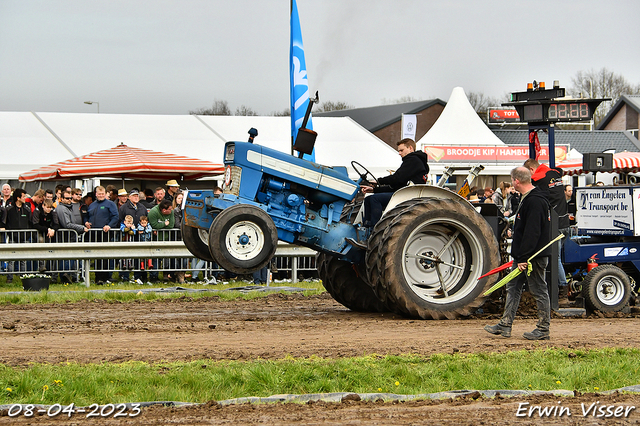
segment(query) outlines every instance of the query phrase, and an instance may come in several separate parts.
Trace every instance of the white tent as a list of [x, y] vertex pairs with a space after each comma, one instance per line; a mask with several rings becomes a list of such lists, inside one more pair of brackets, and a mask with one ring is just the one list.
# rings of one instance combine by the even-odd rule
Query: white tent
[[441, 115], [431, 128], [417, 143], [418, 148], [426, 152], [430, 157], [430, 172], [432, 176], [442, 174], [448, 166], [455, 166], [460, 169], [455, 172], [457, 187], [461, 186], [467, 174], [468, 169], [476, 165], [483, 165], [485, 169], [473, 184], [481, 187], [497, 185], [499, 180], [508, 180], [508, 176], [511, 169], [516, 166], [521, 165], [523, 160], [519, 159], [512, 161], [503, 159], [514, 156], [514, 151], [528, 153], [528, 147], [509, 147], [490, 130], [471, 105], [462, 87], [455, 87]]
[[417, 143], [420, 148], [426, 145], [460, 145], [501, 146], [505, 145], [487, 126], [478, 115], [469, 102], [467, 97], [462, 87], [455, 87], [453, 90], [444, 110], [431, 128]]
[[[355, 160], [360, 163], [373, 173], [376, 177], [387, 175], [389, 171], [397, 169], [402, 160], [395, 150], [358, 124], [349, 117], [313, 117], [313, 128], [318, 134], [315, 147], [315, 161], [319, 164], [330, 166], [346, 166], [351, 176], [356, 177], [350, 163]], [[291, 122], [289, 117], [211, 116], [198, 116], [201, 120], [214, 130], [225, 140], [247, 141], [248, 137], [248, 132], [251, 127], [258, 129], [258, 135], [254, 142], [283, 152], [291, 152]]]
[[[17, 180], [19, 174], [32, 169], [116, 146], [122, 142], [130, 146], [198, 158], [216, 163], [223, 163], [223, 144], [228, 140], [247, 141], [250, 127], [255, 127], [259, 133], [256, 142], [284, 152], [290, 152], [290, 117], [159, 115], [62, 113], [0, 112], [0, 143], [3, 153], [0, 163], [0, 181]], [[396, 152], [382, 141], [349, 118], [331, 117], [313, 117], [313, 125], [318, 134], [316, 146], [316, 162], [330, 166], [350, 166], [351, 159], [358, 161], [378, 176], [387, 174], [389, 169], [396, 169], [401, 161]]]
[[17, 180], [19, 174], [37, 167], [70, 158], [74, 156], [66, 147], [57, 140], [54, 136], [38, 119], [36, 115], [28, 112], [0, 112], [0, 147], [2, 147], [2, 155], [0, 155], [0, 182], [5, 182], [9, 180]]

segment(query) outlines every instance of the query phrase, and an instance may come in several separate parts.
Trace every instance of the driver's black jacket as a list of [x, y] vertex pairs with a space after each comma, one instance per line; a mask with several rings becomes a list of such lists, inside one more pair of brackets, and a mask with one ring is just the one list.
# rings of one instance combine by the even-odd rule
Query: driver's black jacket
[[405, 187], [410, 180], [415, 184], [424, 184], [426, 181], [426, 176], [429, 171], [429, 166], [427, 162], [427, 154], [422, 151], [416, 151], [408, 154], [402, 158], [402, 164], [394, 174], [377, 179], [380, 185], [374, 188], [374, 193], [389, 192], [394, 192], [399, 189]]

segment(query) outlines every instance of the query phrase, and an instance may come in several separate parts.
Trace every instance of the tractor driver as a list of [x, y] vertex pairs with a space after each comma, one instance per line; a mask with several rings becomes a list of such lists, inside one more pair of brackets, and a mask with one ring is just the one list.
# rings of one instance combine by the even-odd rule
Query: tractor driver
[[[402, 164], [394, 174], [377, 179], [380, 186], [362, 186], [362, 192], [366, 194], [372, 194], [364, 198], [364, 227], [373, 227], [380, 219], [384, 210], [389, 202], [394, 192], [404, 187], [410, 182], [417, 184], [425, 184], [429, 170], [426, 153], [420, 151], [416, 151], [416, 143], [412, 139], [406, 138], [396, 143], [399, 155], [402, 157]], [[362, 242], [350, 242], [360, 248], [367, 248]]]

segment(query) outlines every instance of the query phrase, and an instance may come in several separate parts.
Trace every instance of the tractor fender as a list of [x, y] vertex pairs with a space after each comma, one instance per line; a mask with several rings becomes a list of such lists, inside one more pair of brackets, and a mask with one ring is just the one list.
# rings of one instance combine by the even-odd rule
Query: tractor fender
[[400, 189], [394, 193], [383, 214], [385, 214], [399, 204], [414, 198], [426, 198], [449, 199], [458, 202], [468, 208], [473, 209], [473, 206], [464, 198], [458, 194], [449, 190], [436, 186], [420, 184], [416, 185], [411, 185]]

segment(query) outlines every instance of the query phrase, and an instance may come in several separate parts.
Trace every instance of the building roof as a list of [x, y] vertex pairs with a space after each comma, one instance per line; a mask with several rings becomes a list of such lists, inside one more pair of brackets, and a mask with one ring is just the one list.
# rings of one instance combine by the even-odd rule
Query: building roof
[[[618, 152], [628, 151], [633, 152], [640, 151], [640, 143], [627, 131], [596, 130], [592, 131], [584, 130], [555, 130], [555, 144], [560, 145], [569, 145], [571, 149], [575, 149], [581, 153], [602, 152], [607, 150], [614, 149]], [[493, 133], [505, 143], [509, 145], [529, 144], [528, 130], [493, 130]], [[542, 145], [548, 144], [547, 134], [539, 131], [538, 136]]]
[[313, 113], [313, 117], [349, 117], [353, 120], [372, 133], [377, 131], [401, 120], [402, 114], [413, 114], [438, 104], [443, 106], [447, 105], [441, 99], [435, 99], [434, 100], [420, 101], [404, 103], [352, 109], [340, 110], [318, 113]]
[[621, 97], [600, 122], [597, 127], [598, 130], [604, 129], [615, 116], [619, 111], [625, 104], [633, 109], [640, 114], [640, 95], [622, 95]]

